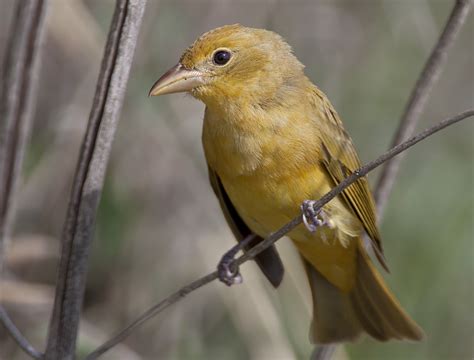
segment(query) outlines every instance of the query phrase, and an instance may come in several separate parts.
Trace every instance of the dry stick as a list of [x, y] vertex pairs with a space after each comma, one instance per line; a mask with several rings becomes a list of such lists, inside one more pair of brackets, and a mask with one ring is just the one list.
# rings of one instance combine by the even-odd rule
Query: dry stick
[[[471, 4], [471, 0], [457, 0], [443, 31], [439, 39], [425, 65], [410, 96], [397, 130], [391, 144], [391, 148], [405, 140], [413, 134], [432, 89], [439, 77], [446, 61], [449, 50], [466, 19], [470, 9]], [[403, 156], [400, 156], [385, 164], [383, 168], [374, 191], [374, 195], [377, 206], [377, 212], [379, 220], [383, 217], [383, 213], [391, 191], [393, 187]]]
[[[392, 141], [392, 146], [397, 145], [413, 134], [429, 95], [434, 85], [438, 79], [443, 67], [446, 62], [448, 51], [455, 38], [466, 19], [470, 8], [470, 0], [458, 0], [455, 4], [450, 16], [443, 31], [424, 68], [413, 89], [396, 132]], [[375, 189], [374, 194], [377, 206], [377, 210], [378, 220], [381, 221], [390, 194], [395, 182], [403, 156], [400, 156], [387, 162], [383, 168]], [[329, 345], [318, 348], [312, 356], [312, 360], [330, 360], [335, 352], [336, 345]], [[334, 348], [328, 352], [328, 348]]]
[[18, 329], [13, 322], [4, 308], [0, 305], [0, 315], [1, 321], [4, 326], [7, 330], [10, 335], [23, 351], [31, 357], [35, 359], [42, 359], [43, 354], [34, 348]]
[[[413, 134], [432, 89], [439, 77], [447, 58], [448, 52], [455, 39], [466, 19], [470, 9], [471, 0], [456, 0], [455, 4], [447, 22], [419, 77], [411, 93], [403, 114], [400, 120], [398, 128], [392, 140], [391, 147], [395, 146], [405, 140]], [[403, 156], [399, 156], [385, 163], [377, 182], [374, 193], [374, 197], [377, 205], [377, 217], [379, 222], [382, 220], [385, 208], [397, 176]], [[327, 345], [316, 348], [311, 357], [313, 360], [330, 360], [335, 353], [337, 345]]]
[[[1, 87], [0, 104], [0, 278], [3, 267], [3, 261], [7, 240], [10, 234], [14, 216], [14, 200], [23, 161], [26, 145], [28, 141], [36, 100], [38, 73], [40, 65], [40, 52], [44, 31], [44, 22], [47, 0], [34, 1], [22, 0], [17, 3], [14, 19], [11, 28], [2, 71], [3, 79]], [[0, 322], [20, 347], [24, 351], [32, 357], [39, 358], [42, 354], [36, 350], [21, 333], [10, 318], [4, 308], [0, 305]]]
[[[442, 121], [435, 125], [419, 133], [408, 140], [394, 147], [376, 159], [356, 170], [331, 190], [314, 203], [314, 210], [317, 212], [327, 203], [358, 179], [366, 175], [375, 168], [419, 142], [433, 134], [443, 129], [468, 117], [474, 116], [474, 109], [471, 109], [450, 118]], [[277, 231], [248, 251], [236, 260], [236, 264], [239, 265], [253, 257], [271, 245], [280, 238], [293, 229], [302, 222], [301, 216], [295, 218]]]
[[[468, 12], [469, 1], [463, 0], [457, 2], [445, 28], [412, 94], [412, 98], [405, 113], [393, 144], [397, 144], [414, 132], [416, 121], [420, 114], [427, 96], [439, 74], [442, 65], [445, 61], [448, 46], [452, 43]], [[213, 272], [189, 284], [145, 312], [135, 321], [111, 339], [87, 356], [86, 360], [92, 360], [97, 358], [129, 335], [134, 329], [193, 291], [217, 278], [217, 272]], [[241, 264], [254, 256], [290, 231], [301, 222], [301, 217], [297, 217], [278, 231], [236, 260], [236, 264]], [[324, 204], [335, 196], [345, 188], [342, 182], [315, 204], [315, 209], [321, 208]], [[386, 184], [386, 180], [381, 179], [377, 188], [387, 190], [377, 192], [381, 194], [377, 199], [386, 200], [393, 184]], [[334, 353], [335, 347], [322, 347], [315, 353], [321, 356], [314, 359], [330, 359]], [[395, 177], [399, 166], [399, 159], [387, 163], [382, 174], [390, 170]], [[398, 152], [374, 166], [375, 167], [395, 156]], [[356, 172], [345, 180], [347, 181], [356, 174]], [[468, 112], [460, 115], [472, 116]], [[355, 177], [347, 186], [359, 177]], [[406, 148], [423, 139], [423, 137]], [[379, 204], [381, 209], [385, 204]], [[329, 197], [324, 203], [322, 200]], [[453, 122], [462, 120], [463, 117]], [[442, 127], [433, 131], [439, 131]], [[340, 186], [341, 190], [337, 191]]]
[[[474, 110], [469, 110], [451, 118], [444, 120], [432, 127], [427, 129], [399, 145], [391, 149], [373, 161], [355, 171], [325, 195], [315, 202], [314, 207], [315, 211], [319, 211], [323, 206], [353, 183], [383, 163], [404, 151], [418, 142], [447, 127], [468, 117], [474, 116]], [[94, 360], [127, 337], [139, 326], [151, 318], [155, 316], [193, 291], [217, 279], [217, 271], [215, 271], [183, 287], [149, 309], [129, 325], [105, 343], [89, 354], [85, 360]], [[302, 217], [298, 216], [241, 256], [234, 262], [239, 265], [253, 258], [285, 235], [299, 225], [302, 221]]]
[[44, 16], [46, 11], [46, 1], [36, 1], [22, 0], [17, 4], [15, 17], [11, 28], [9, 40], [5, 54], [0, 101], [0, 264], [2, 263], [3, 243], [10, 234], [10, 230], [13, 214], [13, 199], [18, 182], [18, 178], [23, 160], [24, 150], [28, 138], [36, 97], [38, 71], [40, 63], [39, 51], [43, 33]]
[[45, 356], [46, 360], [74, 360], [76, 342], [86, 279], [88, 257], [92, 240], [97, 209], [103, 186], [105, 172], [112, 143], [122, 106], [139, 30], [142, 21], [146, 0], [118, 0], [116, 6], [108, 37], [87, 129], [82, 146], [74, 180], [73, 187], [62, 237], [62, 250], [53, 310]]

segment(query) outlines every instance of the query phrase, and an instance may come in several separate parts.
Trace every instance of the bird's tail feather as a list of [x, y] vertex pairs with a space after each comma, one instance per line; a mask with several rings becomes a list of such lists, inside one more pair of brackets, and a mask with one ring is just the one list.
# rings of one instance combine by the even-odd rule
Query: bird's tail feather
[[380, 341], [386, 341], [390, 339], [398, 339], [421, 340], [423, 336], [423, 331], [406, 313], [385, 284], [381, 277], [360, 243], [357, 253], [357, 275], [355, 284], [352, 290], [344, 293], [326, 279], [310, 264], [305, 262], [313, 297], [313, 305], [314, 317], [311, 329], [311, 337], [313, 342], [322, 344], [352, 341], [358, 338], [363, 331]]

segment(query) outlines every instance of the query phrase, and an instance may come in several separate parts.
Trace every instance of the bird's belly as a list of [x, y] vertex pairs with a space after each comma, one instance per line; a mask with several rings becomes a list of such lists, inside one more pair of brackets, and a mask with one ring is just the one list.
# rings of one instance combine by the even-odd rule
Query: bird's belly
[[[239, 214], [252, 231], [264, 238], [290, 221], [301, 213], [300, 207], [303, 201], [309, 199], [316, 200], [330, 190], [330, 183], [321, 169], [314, 167], [314, 169], [282, 178], [268, 176], [241, 176], [230, 179], [222, 179], [226, 191]], [[304, 258], [319, 270], [323, 275], [340, 288], [346, 290], [350, 289], [354, 280], [353, 276], [355, 268], [355, 251], [356, 241], [361, 231], [360, 223], [339, 198], [335, 198], [323, 208], [329, 222], [329, 226], [323, 226], [314, 233], [309, 232], [304, 226], [300, 225], [288, 234]]]
[[301, 171], [287, 176], [276, 176], [267, 172], [263, 175], [255, 174], [222, 179], [226, 191], [239, 214], [248, 226], [256, 233], [264, 237], [275, 231], [300, 214], [300, 207], [303, 201], [309, 199], [317, 199], [331, 189], [324, 174], [316, 165], [310, 170]]

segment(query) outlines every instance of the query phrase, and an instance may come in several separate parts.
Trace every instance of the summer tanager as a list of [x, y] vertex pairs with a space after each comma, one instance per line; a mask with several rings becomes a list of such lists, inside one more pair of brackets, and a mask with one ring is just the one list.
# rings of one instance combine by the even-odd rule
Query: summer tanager
[[[186, 91], [206, 104], [202, 138], [211, 184], [217, 196], [228, 223], [239, 241], [254, 233], [256, 242], [267, 236], [298, 215], [302, 204], [309, 211], [312, 203], [304, 200], [318, 199], [361, 165], [351, 140], [338, 115], [327, 98], [304, 74], [302, 65], [293, 54], [289, 45], [276, 33], [261, 29], [246, 28], [237, 24], [222, 27], [209, 31], [196, 40], [182, 55], [178, 64], [163, 75], [149, 91], [152, 96]], [[379, 340], [400, 339], [421, 340], [423, 333], [417, 324], [406, 314], [390, 291], [368, 255], [363, 243], [364, 233], [371, 239], [371, 245], [381, 264], [385, 267], [380, 237], [377, 226], [373, 199], [366, 179], [362, 178], [326, 205], [320, 213], [304, 218], [307, 228], [302, 224], [288, 234], [303, 258], [312, 292], [314, 317], [310, 334], [313, 341], [319, 343], [331, 343], [355, 340], [363, 331]], [[283, 278], [283, 267], [275, 248], [271, 247], [255, 258], [268, 280], [277, 288]]]

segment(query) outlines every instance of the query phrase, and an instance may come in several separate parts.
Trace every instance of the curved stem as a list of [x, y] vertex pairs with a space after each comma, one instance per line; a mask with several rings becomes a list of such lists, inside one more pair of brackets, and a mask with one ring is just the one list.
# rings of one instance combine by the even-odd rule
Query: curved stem
[[[415, 85], [412, 91], [408, 101], [396, 132], [392, 140], [391, 147], [395, 146], [405, 140], [413, 134], [415, 130], [425, 106], [427, 100], [435, 83], [436, 83], [446, 62], [448, 53], [455, 39], [466, 19], [470, 9], [471, 4], [471, 0], [457, 0], [446, 24]], [[379, 221], [383, 216], [384, 210], [398, 173], [403, 156], [400, 156], [386, 163], [382, 170], [374, 192], [374, 196], [377, 206], [377, 210]]]
[[[313, 206], [316, 212], [336, 196], [353, 183], [386, 161], [401, 153], [422, 140], [443, 129], [468, 117], [474, 116], [474, 110], [468, 110], [451, 118], [444, 120], [432, 127], [423, 131], [405, 142], [391, 149], [373, 161], [367, 164], [354, 172], [338, 185], [318, 200]], [[217, 279], [217, 270], [202, 277], [183, 287], [147, 310], [133, 322], [87, 356], [85, 360], [94, 360], [122, 341], [138, 327], [148, 320], [157, 315], [192, 292], [209, 283]], [[236, 260], [236, 264], [240, 265], [256, 256], [284, 236], [298, 225], [302, 223], [302, 217], [298, 216], [241, 256]], [[333, 352], [323, 350], [322, 354], [332, 354]]]

